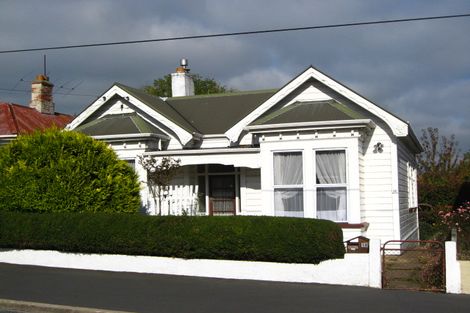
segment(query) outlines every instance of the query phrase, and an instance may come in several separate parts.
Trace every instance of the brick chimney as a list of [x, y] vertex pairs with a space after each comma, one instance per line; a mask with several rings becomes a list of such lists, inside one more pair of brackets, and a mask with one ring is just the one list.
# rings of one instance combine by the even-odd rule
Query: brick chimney
[[176, 68], [176, 72], [171, 74], [172, 97], [193, 96], [194, 94], [194, 82], [192, 78], [189, 74], [188, 61], [184, 57], [181, 61], [180, 66]]
[[54, 114], [55, 111], [52, 94], [53, 84], [49, 82], [49, 78], [45, 75], [37, 75], [35, 79], [32, 83], [32, 94], [31, 101], [29, 106], [37, 110], [38, 112], [46, 114]]

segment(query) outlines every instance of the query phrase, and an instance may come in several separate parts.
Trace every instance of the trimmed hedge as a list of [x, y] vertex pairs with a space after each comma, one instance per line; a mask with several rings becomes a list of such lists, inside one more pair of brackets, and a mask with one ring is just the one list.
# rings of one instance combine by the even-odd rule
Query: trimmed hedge
[[296, 263], [318, 263], [325, 260], [344, 257], [344, 248], [341, 228], [333, 222], [322, 220], [279, 217], [257, 217], [251, 216], [229, 217], [148, 216], [142, 215], [95, 213], [38, 213], [0, 212], [0, 248], [57, 250], [66, 252], [141, 255], [187, 258], [242, 260]]

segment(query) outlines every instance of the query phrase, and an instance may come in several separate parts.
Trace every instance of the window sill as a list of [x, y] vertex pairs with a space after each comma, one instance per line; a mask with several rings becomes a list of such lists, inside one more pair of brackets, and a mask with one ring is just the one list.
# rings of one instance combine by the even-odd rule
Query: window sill
[[354, 223], [340, 222], [335, 223], [338, 224], [341, 228], [346, 229], [358, 229], [367, 230], [369, 226], [369, 223], [366, 222], [362, 223]]

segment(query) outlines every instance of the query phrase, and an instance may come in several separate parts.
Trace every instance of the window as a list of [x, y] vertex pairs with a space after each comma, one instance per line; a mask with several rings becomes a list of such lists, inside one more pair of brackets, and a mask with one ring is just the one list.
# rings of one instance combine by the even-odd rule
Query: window
[[347, 221], [347, 199], [346, 168], [346, 158], [345, 151], [339, 151], [317, 151], [315, 159], [316, 161], [316, 188], [317, 218], [335, 221]]
[[274, 153], [274, 201], [275, 215], [277, 216], [304, 217], [303, 202], [303, 181], [302, 152], [281, 152], [279, 153]]
[[417, 195], [416, 182], [417, 172], [415, 168], [408, 162], [407, 163], [407, 170], [408, 190], [408, 207], [411, 208], [415, 208], [418, 206], [417, 199]]

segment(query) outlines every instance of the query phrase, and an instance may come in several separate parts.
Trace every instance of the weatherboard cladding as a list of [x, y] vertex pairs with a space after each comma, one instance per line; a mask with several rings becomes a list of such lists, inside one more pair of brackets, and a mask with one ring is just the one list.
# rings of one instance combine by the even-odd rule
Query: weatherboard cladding
[[163, 134], [160, 130], [137, 115], [134, 112], [133, 114], [111, 115], [101, 118], [80, 126], [75, 129], [76, 130], [91, 136], [109, 135], [130, 134], [146, 133]]

